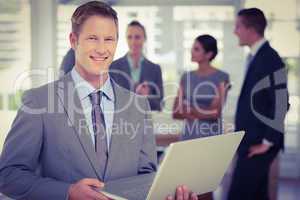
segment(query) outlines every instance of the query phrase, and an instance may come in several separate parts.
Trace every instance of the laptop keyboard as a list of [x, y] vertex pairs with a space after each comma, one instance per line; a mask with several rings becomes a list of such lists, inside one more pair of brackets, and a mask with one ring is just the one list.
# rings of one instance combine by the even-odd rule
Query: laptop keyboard
[[151, 173], [153, 174], [146, 174], [122, 179], [114, 180], [116, 181], [107, 182], [105, 185], [104, 191], [123, 197], [129, 200], [145, 200], [152, 184], [155, 174], [156, 173]]

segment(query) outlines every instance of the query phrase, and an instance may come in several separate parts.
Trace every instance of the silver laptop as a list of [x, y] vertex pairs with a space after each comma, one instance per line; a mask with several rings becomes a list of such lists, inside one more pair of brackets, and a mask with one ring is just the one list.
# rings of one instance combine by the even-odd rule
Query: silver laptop
[[216, 190], [232, 160], [237, 149], [244, 135], [244, 132], [239, 132], [225, 134], [202, 138], [172, 143], [167, 150], [164, 158], [157, 172], [157, 173], [143, 175], [107, 182], [103, 191], [102, 192], [112, 199], [119, 200], [127, 199], [130, 200], [143, 200], [164, 199], [169, 194], [174, 194], [176, 187], [183, 184], [188, 186], [189, 189], [198, 194], [202, 194]]

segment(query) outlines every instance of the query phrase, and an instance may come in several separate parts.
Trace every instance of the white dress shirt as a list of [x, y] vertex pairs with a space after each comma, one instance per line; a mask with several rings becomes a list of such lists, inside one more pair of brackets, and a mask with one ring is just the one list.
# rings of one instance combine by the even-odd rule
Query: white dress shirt
[[75, 88], [78, 94], [88, 127], [93, 143], [95, 143], [91, 111], [92, 113], [92, 105], [90, 101], [89, 94], [94, 92], [101, 91], [104, 93], [101, 100], [100, 106], [102, 110], [106, 127], [107, 148], [109, 150], [111, 135], [113, 126], [114, 106], [115, 98], [113, 90], [111, 83], [110, 77], [106, 80], [103, 86], [99, 89], [95, 89], [91, 84], [81, 77], [79, 73], [76, 70], [74, 66], [71, 72], [72, 79], [73, 79], [75, 84]]

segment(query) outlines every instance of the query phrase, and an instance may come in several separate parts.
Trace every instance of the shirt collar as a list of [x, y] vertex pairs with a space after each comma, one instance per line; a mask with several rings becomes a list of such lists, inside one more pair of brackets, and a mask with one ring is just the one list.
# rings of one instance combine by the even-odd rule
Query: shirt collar
[[[126, 56], [126, 57], [130, 66], [131, 69], [136, 69], [134, 66], [133, 60], [132, 59], [130, 55], [129, 54], [128, 52]], [[141, 55], [138, 62], [138, 68], [140, 68], [143, 61], [144, 61], [144, 57], [141, 53]]]
[[114, 103], [114, 94], [110, 78], [110, 76], [108, 76], [108, 78], [105, 82], [103, 86], [99, 89], [95, 89], [92, 85], [80, 76], [80, 75], [75, 68], [74, 66], [71, 72], [72, 79], [73, 79], [75, 84], [75, 88], [78, 92], [78, 93], [80, 100], [82, 100], [88, 97], [90, 93], [94, 92], [101, 91], [103, 92], [105, 97], [109, 100], [113, 101]]
[[259, 50], [267, 41], [265, 38], [261, 38], [261, 39], [257, 41], [251, 46], [250, 50], [250, 54], [253, 56], [257, 55], [256, 54]]

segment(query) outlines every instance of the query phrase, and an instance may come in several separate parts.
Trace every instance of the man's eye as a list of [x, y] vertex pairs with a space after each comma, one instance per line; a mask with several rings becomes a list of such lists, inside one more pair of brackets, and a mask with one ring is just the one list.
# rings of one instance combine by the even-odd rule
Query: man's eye
[[93, 37], [89, 37], [88, 40], [97, 40], [97, 38]]

